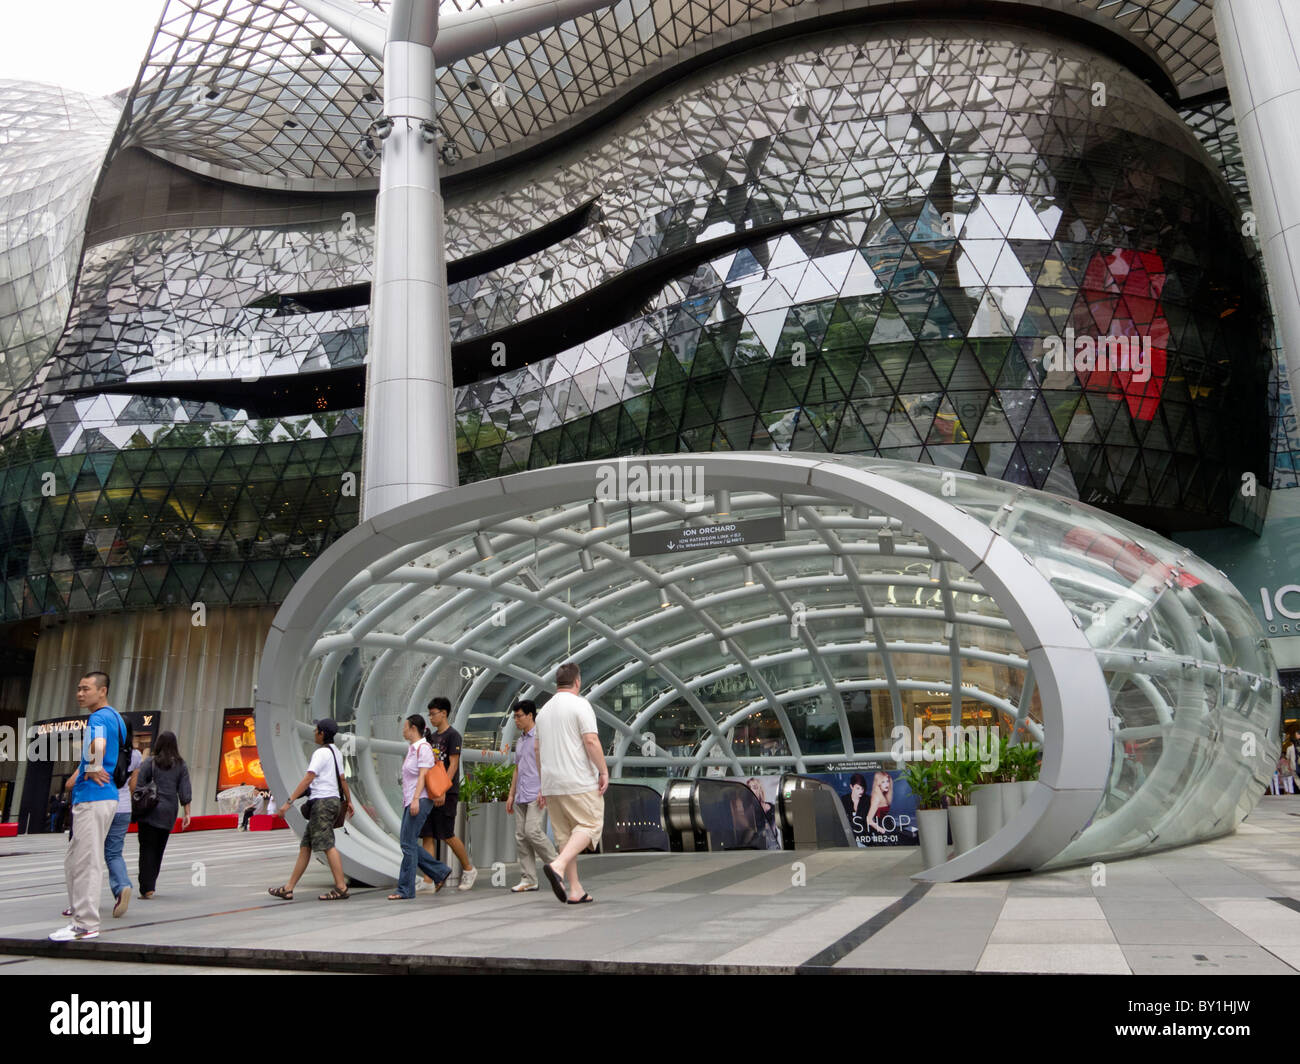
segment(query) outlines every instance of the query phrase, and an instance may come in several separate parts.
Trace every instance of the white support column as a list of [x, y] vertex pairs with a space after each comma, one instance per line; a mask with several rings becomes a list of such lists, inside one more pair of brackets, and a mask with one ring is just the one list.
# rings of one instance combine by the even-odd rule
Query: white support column
[[437, 0], [395, 0], [390, 15], [388, 40], [384, 50], [384, 116], [392, 121], [392, 130], [383, 141], [376, 223], [376, 253], [373, 281], [363, 443], [362, 520], [413, 500], [458, 486], [448, 312], [443, 207], [438, 180], [437, 147], [430, 132], [434, 126], [434, 40], [437, 30]]
[[300, 6], [373, 56], [383, 44], [384, 119], [392, 124], [381, 144], [363, 443], [362, 521], [412, 500], [459, 486], [446, 279], [445, 223], [438, 176], [434, 102], [435, 66], [604, 8], [610, 0], [526, 0], [448, 18], [449, 37], [437, 54], [438, 0], [393, 0], [385, 34], [376, 14], [337, 0], [298, 0]]
[[1214, 9], [1215, 26], [1247, 174], [1285, 362], [1293, 396], [1300, 387], [1300, 135], [1300, 5], [1293, 0], [1217, 0]]

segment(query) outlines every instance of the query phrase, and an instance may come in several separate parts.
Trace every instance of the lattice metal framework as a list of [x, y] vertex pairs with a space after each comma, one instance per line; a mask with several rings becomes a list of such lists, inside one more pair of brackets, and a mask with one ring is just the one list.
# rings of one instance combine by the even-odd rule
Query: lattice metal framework
[[[687, 498], [589, 506], [609, 467], [588, 463], [530, 473], [416, 502], [387, 515], [382, 536], [367, 524], [338, 544], [332, 565], [315, 568], [282, 609], [259, 685], [259, 732], [278, 724], [267, 778], [295, 779], [309, 752], [310, 719], [332, 715], [355, 740], [350, 770], [367, 812], [356, 817], [352, 861], [394, 862], [401, 798], [394, 782], [405, 747], [397, 721], [440, 693], [454, 699], [453, 723], [489, 754], [505, 736], [511, 699], [546, 692], [557, 663], [577, 660], [616, 776], [700, 775], [712, 766], [736, 775], [891, 753], [896, 724], [963, 722], [1042, 742], [1046, 751], [1039, 805], [1009, 835], [1050, 827], [1057, 846], [1039, 845], [1037, 863], [1053, 856], [1082, 829], [1063, 862], [1169, 846], [1230, 831], [1257, 801], [1272, 767], [1278, 699], [1271, 655], [1248, 606], [1220, 573], [1172, 543], [1097, 511], [1002, 482], [903, 463], [839, 456], [790, 458], [745, 453], [628, 459], [627, 469], [670, 470], [696, 490]], [[699, 528], [761, 517], [783, 520], [784, 534], [744, 546], [645, 556], [629, 549], [632, 533], [685, 524]], [[986, 871], [1013, 849], [1013, 840], [974, 859]], [[1144, 743], [1146, 772], [1136, 772], [1125, 744]]]
[[[128, 142], [226, 170], [290, 180], [372, 178], [374, 170], [357, 145], [378, 111], [377, 62], [289, 0], [169, 0], [133, 96], [124, 132]], [[600, 108], [612, 96], [715, 37], [771, 25], [774, 18], [793, 23], [823, 13], [817, 4], [775, 0], [741, 0], [721, 6], [708, 0], [667, 4], [646, 0], [621, 0], [602, 11], [453, 64], [438, 72], [447, 162], [466, 161], [554, 131], [570, 120]], [[1221, 70], [1210, 4], [1199, 0], [1083, 0], [1078, 10], [1142, 42], [1159, 57], [1178, 86], [1217, 75]], [[443, 11], [466, 10], [484, 5], [453, 0]], [[386, 3], [357, 2], [361, 12], [386, 11]], [[863, 0], [862, 10], [885, 5]]]
[[[657, 259], [762, 225], [843, 210], [848, 213], [711, 256], [649, 291], [624, 322], [558, 354], [457, 389], [462, 480], [594, 457], [641, 452], [759, 448], [873, 453], [981, 472], [1093, 501], [1251, 520], [1228, 505], [1242, 469], [1267, 465], [1266, 346], [1235, 205], [1188, 130], [1135, 78], [1087, 50], [1058, 56], [1059, 40], [1025, 31], [1012, 38], [956, 23], [905, 37], [864, 30], [753, 53], [683, 80], [540, 173], [525, 172], [455, 197], [447, 209], [453, 259], [491, 246], [598, 195], [599, 218], [548, 249], [451, 287], [454, 340], [484, 344], [497, 332], [558, 309]], [[16, 503], [8, 550], [12, 573], [59, 574], [41, 588], [14, 586], [8, 609], [68, 608], [74, 569], [92, 602], [101, 594], [103, 569], [161, 560], [189, 563], [196, 542], [232, 568], [222, 582], [241, 601], [264, 601], [281, 579], [243, 573], [273, 543], [295, 560], [328, 544], [356, 511], [341, 482], [311, 487], [310, 528], [299, 527], [296, 503], [228, 500], [208, 470], [165, 482], [189, 500], [151, 511], [123, 489], [133, 449], [163, 451], [162, 469], [177, 472], [186, 447], [235, 448], [280, 440], [335, 440], [319, 469], [333, 469], [360, 414], [337, 411], [266, 420], [200, 401], [106, 395], [49, 401], [8, 444], [13, 461], [4, 491]], [[371, 225], [364, 213], [349, 224], [176, 230], [122, 237], [89, 249], [59, 368], [61, 387], [264, 376], [272, 385], [304, 372], [360, 366], [366, 346], [366, 307], [271, 309], [267, 297], [305, 291], [331, 292], [369, 280]], [[1152, 380], [1096, 373], [1087, 379], [1042, 373], [1043, 339], [1068, 327], [1096, 336], [1153, 335]], [[58, 456], [95, 455], [99, 491], [83, 506], [120, 546], [113, 555], [57, 546], [79, 529], [38, 487]], [[1111, 87], [1107, 107], [1092, 107], [1089, 87], [1100, 77]]]

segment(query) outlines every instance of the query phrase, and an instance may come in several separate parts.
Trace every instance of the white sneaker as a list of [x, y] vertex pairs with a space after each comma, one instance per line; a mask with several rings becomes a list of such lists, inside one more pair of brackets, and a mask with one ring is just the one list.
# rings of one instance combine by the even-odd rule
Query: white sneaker
[[539, 889], [537, 883], [530, 883], [526, 881], [522, 881], [511, 888], [511, 892], [515, 893], [536, 891]]
[[101, 932], [97, 930], [90, 930], [70, 924], [65, 927], [53, 932], [48, 936], [51, 941], [61, 942], [79, 940], [85, 940], [97, 938]]
[[433, 890], [435, 886], [432, 882], [428, 882], [421, 878], [417, 878], [415, 889], [416, 894], [423, 892]]
[[457, 887], [458, 891], [469, 891], [473, 886], [477, 877], [478, 868], [473, 868], [468, 870], [462, 871], [461, 880]]

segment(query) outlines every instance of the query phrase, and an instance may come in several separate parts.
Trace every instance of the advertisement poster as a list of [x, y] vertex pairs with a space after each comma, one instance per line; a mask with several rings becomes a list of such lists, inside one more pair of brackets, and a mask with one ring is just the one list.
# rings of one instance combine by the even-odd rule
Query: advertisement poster
[[900, 770], [887, 770], [881, 762], [855, 763], [842, 771], [809, 774], [833, 786], [843, 804], [851, 831], [855, 836], [859, 847], [918, 845], [917, 818], [917, 803]]
[[777, 804], [779, 785], [781, 777], [777, 774], [746, 777], [744, 781], [761, 804], [764, 818], [764, 833], [767, 850], [780, 850], [783, 846], [783, 842]]
[[221, 741], [217, 788], [218, 793], [232, 787], [247, 785], [264, 790], [267, 785], [258, 755], [254, 714], [251, 709], [226, 710], [224, 717]]

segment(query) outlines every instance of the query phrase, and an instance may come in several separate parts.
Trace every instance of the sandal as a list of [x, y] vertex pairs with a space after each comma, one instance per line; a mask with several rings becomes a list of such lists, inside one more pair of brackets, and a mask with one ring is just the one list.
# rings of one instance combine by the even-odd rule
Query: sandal
[[391, 901], [400, 900], [411, 900], [406, 896], [396, 893], [387, 896], [387, 900]]
[[268, 889], [269, 894], [280, 899], [289, 901], [293, 901], [294, 892], [283, 886], [273, 887]]
[[341, 900], [345, 900], [350, 897], [350, 893], [346, 887], [342, 889], [334, 886], [328, 893], [318, 896], [318, 900], [324, 901]]

